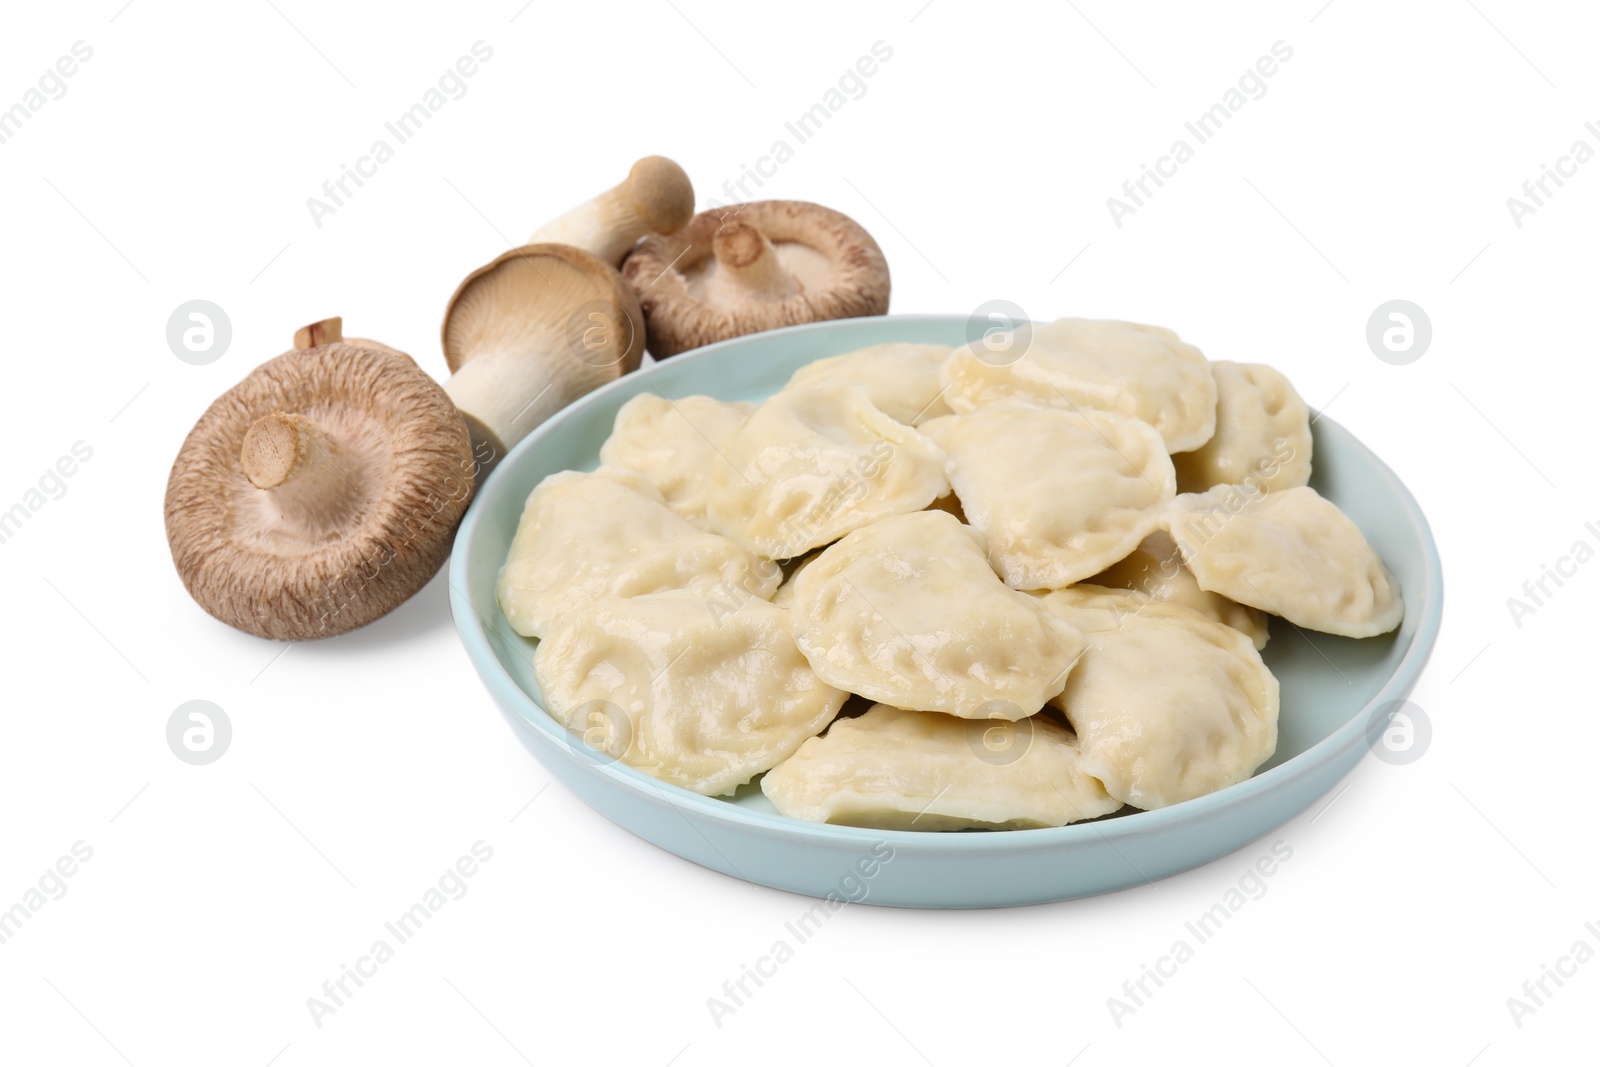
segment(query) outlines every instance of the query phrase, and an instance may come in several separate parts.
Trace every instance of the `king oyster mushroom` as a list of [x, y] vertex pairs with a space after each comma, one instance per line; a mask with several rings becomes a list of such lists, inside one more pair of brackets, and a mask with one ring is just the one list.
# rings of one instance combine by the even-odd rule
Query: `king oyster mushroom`
[[453, 374], [444, 389], [465, 417], [481, 468], [488, 467], [553, 413], [595, 388], [637, 368], [644, 350], [644, 323], [638, 301], [615, 268], [586, 251], [563, 244], [535, 244], [512, 250], [466, 277], [450, 300], [441, 329], [443, 352]]
[[165, 523], [174, 563], [189, 594], [211, 615], [245, 632], [272, 639], [299, 640], [330, 636], [357, 628], [391, 611], [427, 583], [449, 554], [451, 534], [471, 497], [473, 466], [466, 425], [441, 388], [405, 354], [376, 342], [343, 339], [338, 318], [305, 327], [296, 336], [297, 348], [263, 364], [212, 404], [188, 435], [172, 467], [165, 497]]
[[636, 161], [624, 182], [548, 222], [530, 237], [527, 244], [559, 243], [579, 248], [616, 267], [640, 238], [652, 233], [671, 234], [682, 228], [693, 215], [694, 192], [688, 176], [677, 163], [664, 157], [650, 156]]
[[889, 307], [890, 275], [881, 248], [863, 228], [839, 212], [809, 202], [756, 200], [733, 210], [704, 211], [674, 236], [648, 235], [623, 262], [623, 274], [638, 294], [647, 325], [649, 350], [658, 360], [713, 342], [764, 330], [822, 320], [884, 314]]

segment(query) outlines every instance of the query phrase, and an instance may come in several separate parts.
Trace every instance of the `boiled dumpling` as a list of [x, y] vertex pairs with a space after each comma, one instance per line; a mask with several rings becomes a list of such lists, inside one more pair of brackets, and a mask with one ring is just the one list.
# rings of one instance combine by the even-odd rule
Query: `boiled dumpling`
[[960, 521], [966, 524], [967, 520], [959, 500], [953, 492], [934, 501], [926, 510], [939, 510], [949, 513]]
[[1372, 637], [1395, 629], [1404, 612], [1399, 586], [1356, 525], [1339, 508], [1308, 487], [1295, 487], [1268, 493], [1251, 493], [1247, 487], [1221, 486], [1206, 493], [1179, 495], [1166, 518], [1168, 529], [1201, 588], [1282, 617], [1304, 628], [1356, 638]]
[[794, 583], [800, 572], [818, 557], [819, 553], [814, 552], [804, 557], [789, 567], [787, 571], [787, 575], [770, 600], [774, 605], [787, 608], [793, 600]]
[[980, 343], [957, 349], [944, 365], [945, 400], [955, 412], [964, 413], [1007, 399], [1075, 410], [1091, 409], [1137, 419], [1157, 428], [1170, 452], [1197, 449], [1212, 437], [1216, 420], [1217, 388], [1204, 354], [1165, 328], [1123, 322], [1069, 318], [1019, 328], [1030, 332], [1027, 344], [1001, 345], [1006, 354], [996, 357]]
[[907, 711], [879, 703], [858, 718], [837, 720], [824, 736], [807, 740], [794, 755], [765, 775], [761, 787], [781, 814], [792, 818], [873, 828], [934, 831], [973, 828], [1010, 829], [1059, 826], [1112, 813], [1121, 806], [1094, 777], [1084, 771], [1074, 734], [1043, 714], [1014, 722], [965, 720], [934, 712]]
[[759, 405], [730, 438], [714, 474], [708, 512], [712, 528], [757, 553], [776, 559], [796, 557], [881, 518], [922, 509], [948, 491], [943, 454], [924, 436], [877, 410], [862, 387], [837, 380], [786, 388]]
[[706, 527], [706, 507], [715, 468], [725, 462], [721, 453], [729, 437], [755, 405], [748, 402], [725, 402], [709, 396], [693, 395], [670, 400], [653, 392], [641, 393], [625, 403], [617, 413], [612, 434], [600, 449], [600, 463], [638, 471], [657, 488], [668, 506], [697, 526]]
[[1190, 609], [1151, 602], [1127, 590], [1100, 593], [1082, 586], [1047, 594], [1042, 600], [1084, 633], [1087, 647], [1055, 703], [1063, 710], [1077, 734], [1084, 770], [1102, 781], [1111, 797], [1143, 809], [1160, 808], [1201, 796], [1246, 779], [1276, 751], [1279, 685], [1247, 637]]
[[953, 349], [947, 345], [896, 342], [872, 346], [803, 366], [790, 378], [789, 386], [812, 384], [820, 381], [835, 380], [858, 384], [865, 388], [873, 404], [893, 419], [911, 426], [951, 412], [942, 395], [941, 368]]
[[1019, 719], [1037, 711], [1062, 688], [1082, 643], [1074, 628], [1041, 607], [1038, 599], [1008, 588], [989, 569], [978, 533], [943, 511], [925, 511], [884, 520], [845, 536], [797, 574], [789, 610], [796, 643], [818, 674], [831, 685], [898, 707], [981, 719], [1000, 711], [1005, 718]]
[[792, 754], [806, 740], [821, 732], [839, 711], [847, 694], [820, 681], [796, 649], [785, 612], [764, 601], [750, 600], [730, 614], [718, 614], [698, 594], [681, 590], [626, 598], [597, 599], [564, 619], [538, 647], [533, 664], [546, 709], [562, 724], [581, 733], [588, 746], [663, 780], [706, 795], [725, 795]]
[[1266, 365], [1218, 361], [1210, 364], [1218, 393], [1215, 436], [1198, 449], [1173, 455], [1180, 492], [1202, 492], [1220, 484], [1253, 484], [1267, 491], [1306, 485], [1311, 475], [1312, 440], [1307, 407], [1283, 374]]
[[1268, 643], [1269, 633], [1266, 613], [1201, 588], [1182, 560], [1181, 555], [1168, 533], [1161, 529], [1147, 537], [1130, 555], [1087, 581], [1097, 586], [1126, 589], [1138, 592], [1160, 602], [1190, 608], [1246, 634], [1259, 651]]
[[948, 455], [947, 471], [967, 520], [983, 535], [991, 565], [1013, 589], [1057, 589], [1088, 578], [1123, 558], [1160, 524], [1161, 510], [1175, 495], [1173, 466], [1160, 436], [1144, 422], [1107, 415], [1004, 402], [926, 423], [922, 430]]
[[498, 601], [511, 627], [524, 636], [543, 637], [562, 616], [603, 595], [631, 596], [678, 588], [692, 589], [703, 598], [769, 600], [781, 579], [781, 568], [721, 536], [697, 528], [667, 507], [658, 491], [640, 474], [619, 468], [602, 467], [592, 473], [560, 472], [544, 478], [529, 496], [497, 586]]

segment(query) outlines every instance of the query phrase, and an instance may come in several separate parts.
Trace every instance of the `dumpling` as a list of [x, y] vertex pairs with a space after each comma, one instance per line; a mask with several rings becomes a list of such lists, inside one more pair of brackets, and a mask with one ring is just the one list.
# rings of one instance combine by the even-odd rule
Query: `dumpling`
[[602, 595], [632, 596], [679, 588], [694, 590], [703, 600], [770, 599], [782, 576], [778, 565], [747, 551], [728, 539], [694, 526], [666, 506], [660, 494], [640, 473], [603, 466], [592, 473], [559, 472], [546, 477], [529, 495], [497, 586], [498, 601], [511, 627], [524, 636], [543, 637], [561, 617]]
[[1155, 809], [1201, 796], [1248, 778], [1276, 750], [1279, 707], [1279, 684], [1245, 635], [1188, 609], [1151, 602], [1125, 590], [1099, 596], [1083, 586], [1047, 594], [1042, 600], [1084, 633], [1087, 648], [1054, 703], [1062, 709], [1077, 734], [1083, 769], [1101, 781], [1111, 797], [1143, 809]]
[[[1116, 321], [1069, 318], [1022, 327], [1032, 334], [1020, 357], [997, 359], [977, 344], [957, 349], [944, 364], [945, 399], [955, 413], [969, 412], [998, 401], [1010, 399], [1072, 410], [1091, 409], [1137, 419], [1158, 429], [1169, 452], [1196, 450], [1214, 435], [1218, 391], [1207, 361], [1200, 350], [1181, 341], [1175, 333], [1164, 328]], [[1023, 346], [1002, 345], [1009, 350]]]
[[1162, 438], [1144, 422], [1107, 415], [1004, 402], [926, 423], [922, 429], [947, 455], [947, 471], [967, 520], [983, 535], [990, 563], [1010, 587], [1021, 589], [1059, 588], [1088, 578], [1123, 558], [1160, 524], [1162, 509], [1175, 495], [1175, 475]]
[[755, 405], [745, 402], [725, 402], [709, 396], [693, 395], [670, 400], [652, 392], [641, 393], [625, 403], [617, 413], [612, 434], [600, 448], [600, 463], [638, 471], [659, 490], [667, 506], [696, 525], [706, 529], [706, 507], [715, 468], [724, 462], [721, 453], [729, 437]]
[[814, 552], [802, 558], [788, 569], [787, 575], [770, 600], [774, 605], [787, 608], [793, 600], [794, 582], [799, 573], [817, 558], [818, 553]]
[[663, 780], [704, 795], [726, 795], [791, 755], [806, 740], [821, 732], [840, 710], [847, 694], [820, 681], [795, 647], [785, 612], [764, 601], [749, 600], [732, 614], [718, 614], [696, 593], [678, 590], [624, 599], [611, 597], [596, 600], [564, 619], [536, 650], [534, 667], [546, 710], [562, 724], [581, 733], [592, 748]]
[[1216, 434], [1199, 449], [1173, 454], [1180, 492], [1202, 492], [1218, 485], [1250, 483], [1268, 491], [1306, 485], [1311, 475], [1312, 441], [1308, 408], [1284, 375], [1266, 365], [1215, 361], [1210, 365], [1217, 387]]
[[1168, 533], [1161, 529], [1147, 537], [1129, 556], [1088, 580], [1092, 585], [1136, 591], [1158, 602], [1187, 607], [1246, 634], [1258, 650], [1263, 649], [1269, 638], [1267, 614], [1257, 609], [1237, 603], [1219, 594], [1203, 590], [1183, 562], [1181, 555]]
[[1340, 509], [1307, 486], [1253, 494], [1244, 486], [1220, 486], [1206, 493], [1179, 495], [1167, 515], [1166, 524], [1186, 563], [1201, 588], [1282, 617], [1304, 628], [1355, 638], [1371, 637], [1394, 630], [1404, 615], [1400, 587], [1357, 527]]
[[832, 685], [902, 709], [944, 712], [969, 719], [1000, 715], [1013, 721], [1035, 713], [1060, 690], [1081, 648], [1081, 635], [1029, 595], [1007, 588], [988, 567], [978, 533], [943, 511], [925, 511], [884, 520], [845, 536], [797, 574], [789, 612], [796, 643], [819, 676]]
[[959, 500], [953, 492], [934, 501], [926, 510], [939, 510], [949, 513], [963, 523], [968, 522]]
[[1083, 770], [1074, 734], [1046, 716], [1034, 716], [1015, 723], [960, 719], [934, 712], [907, 711], [879, 703], [859, 718], [837, 720], [824, 736], [810, 739], [762, 779], [762, 789], [782, 815], [809, 821], [898, 830], [1018, 829], [1056, 826], [1110, 814], [1121, 807], [1097, 780]]
[[873, 404], [896, 421], [913, 426], [952, 411], [942, 398], [941, 368], [953, 349], [947, 345], [905, 343], [899, 342], [872, 346], [803, 366], [790, 378], [789, 387], [834, 380], [858, 384], [865, 388]]
[[919, 510], [948, 491], [943, 454], [924, 436], [877, 410], [862, 387], [837, 380], [783, 389], [757, 407], [729, 440], [723, 453], [728, 461], [716, 466], [708, 511], [711, 528], [754, 551], [774, 559], [794, 558], [881, 518]]

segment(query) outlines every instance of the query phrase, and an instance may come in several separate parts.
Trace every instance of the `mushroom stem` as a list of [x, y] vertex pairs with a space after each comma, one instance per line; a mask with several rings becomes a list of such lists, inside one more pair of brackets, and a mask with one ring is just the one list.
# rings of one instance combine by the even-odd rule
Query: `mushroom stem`
[[599, 386], [637, 368], [644, 346], [643, 318], [635, 295], [615, 269], [588, 252], [563, 244], [542, 244], [513, 249], [467, 277], [451, 299], [441, 331], [442, 347], [453, 374], [444, 389], [466, 420], [479, 473], [483, 473], [557, 410]]
[[670, 234], [684, 226], [693, 215], [693, 187], [680, 165], [664, 157], [652, 156], [637, 160], [624, 182], [548, 222], [531, 236], [528, 243], [558, 243], [577, 247], [616, 267], [639, 239], [649, 233]]
[[299, 349], [308, 349], [342, 341], [342, 317], [331, 317], [300, 328], [294, 335], [294, 348]]
[[318, 531], [338, 530], [363, 498], [349, 471], [359, 469], [358, 463], [314, 422], [301, 415], [278, 412], [258, 418], [246, 432], [241, 449], [240, 465], [253, 487], [268, 492], [285, 520]]
[[784, 300], [803, 291], [804, 285], [784, 267], [770, 241], [759, 230], [748, 224], [735, 221], [726, 224], [715, 233], [712, 242], [712, 250], [720, 269], [718, 273], [723, 280], [735, 284], [744, 296], [767, 300]]
[[511, 349], [482, 354], [461, 367], [444, 386], [466, 420], [475, 456], [486, 465], [490, 465], [557, 411], [595, 387], [595, 379], [582, 373], [584, 368], [554, 346], [526, 351]]
[[341, 343], [360, 348], [375, 350], [402, 356], [409, 360], [410, 356], [393, 347], [370, 339], [354, 337], [347, 338], [342, 335], [342, 318], [335, 316], [312, 323], [297, 330], [294, 336], [293, 345], [296, 350], [307, 350]]

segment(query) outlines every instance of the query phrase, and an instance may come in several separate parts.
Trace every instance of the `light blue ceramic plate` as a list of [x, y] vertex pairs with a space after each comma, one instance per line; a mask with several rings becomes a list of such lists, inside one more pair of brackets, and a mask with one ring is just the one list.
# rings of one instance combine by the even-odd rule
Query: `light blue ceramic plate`
[[1429, 656], [1441, 620], [1441, 564], [1427, 524], [1410, 492], [1374, 454], [1327, 417], [1315, 422], [1313, 486], [1352, 517], [1400, 581], [1407, 606], [1399, 632], [1365, 642], [1300, 632], [1276, 619], [1264, 658], [1281, 682], [1280, 736], [1276, 756], [1249, 781], [1173, 807], [1055, 828], [1005, 832], [929, 833], [872, 830], [801, 822], [779, 816], [754, 785], [731, 799], [706, 798], [663, 783], [620, 764], [604, 762], [542, 710], [531, 664], [536, 642], [513, 633], [496, 604], [494, 586], [527, 495], [546, 474], [565, 469], [592, 469], [620, 405], [645, 389], [673, 398], [695, 393], [753, 401], [775, 392], [803, 363], [888, 341], [965, 344], [965, 316], [904, 316], [837, 321], [774, 331], [706, 347], [634, 374], [585, 397], [547, 422], [508, 455], [480, 491], [460, 527], [450, 565], [451, 609], [470, 659], [518, 736], [556, 778], [601, 813], [646, 840], [706, 867], [756, 883], [816, 896], [909, 907], [985, 907], [1061, 900], [1142, 884], [1219, 858], [1292, 819], [1349, 773], [1366, 751], [1366, 725], [1385, 705], [1409, 693]]

